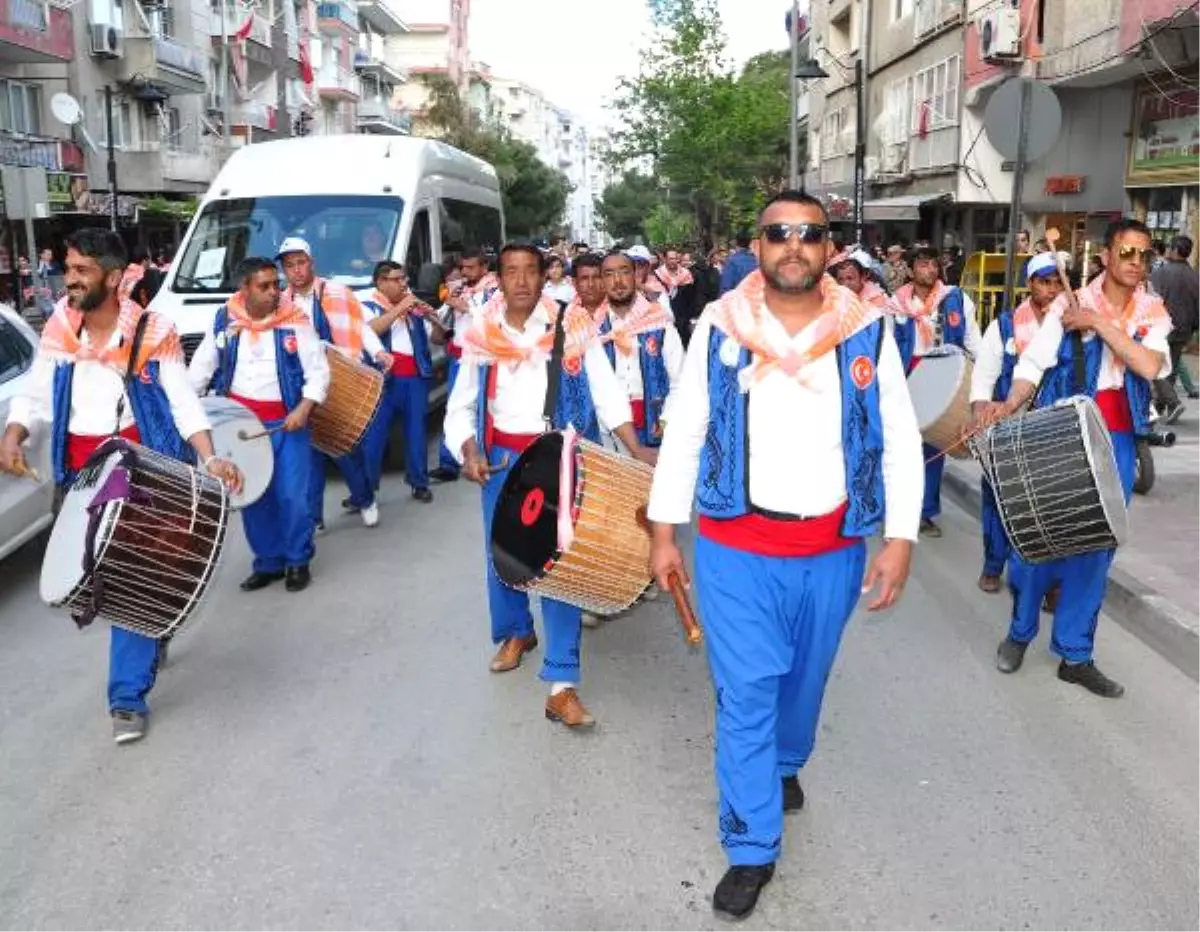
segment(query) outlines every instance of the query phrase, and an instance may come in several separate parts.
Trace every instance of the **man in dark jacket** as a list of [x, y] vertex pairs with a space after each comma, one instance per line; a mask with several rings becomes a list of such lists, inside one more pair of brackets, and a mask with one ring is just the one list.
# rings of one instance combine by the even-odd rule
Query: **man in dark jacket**
[[1151, 274], [1151, 286], [1162, 299], [1173, 322], [1173, 328], [1169, 341], [1172, 369], [1170, 377], [1155, 381], [1155, 393], [1160, 413], [1168, 424], [1174, 424], [1183, 413], [1184, 407], [1175, 389], [1174, 382], [1182, 360], [1182, 353], [1200, 323], [1200, 273], [1187, 262], [1193, 249], [1193, 241], [1186, 236], [1178, 236], [1172, 242], [1165, 261]]

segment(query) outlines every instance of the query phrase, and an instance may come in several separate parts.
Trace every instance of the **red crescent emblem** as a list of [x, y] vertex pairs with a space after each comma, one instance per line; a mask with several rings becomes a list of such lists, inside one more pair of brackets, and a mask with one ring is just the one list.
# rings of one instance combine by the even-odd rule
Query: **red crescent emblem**
[[575, 356], [570, 357], [564, 357], [562, 365], [565, 372], [571, 376], [578, 376], [582, 369], [582, 361], [581, 357]]
[[140, 381], [145, 384], [151, 384], [151, 376], [148, 367], [141, 370], [139, 375]]
[[865, 390], [873, 381], [875, 377], [875, 366], [867, 356], [858, 356], [853, 361], [850, 368], [851, 377], [857, 387], [861, 390]]
[[962, 319], [960, 314], [956, 312], [950, 312], [947, 317], [947, 322], [950, 326], [955, 327], [960, 326]]
[[659, 352], [658, 340], [653, 337], [648, 337], [645, 344], [647, 352], [652, 356], [657, 356]]
[[289, 335], [284, 338], [284, 350], [290, 354], [295, 354], [297, 351], [297, 342], [294, 335]]

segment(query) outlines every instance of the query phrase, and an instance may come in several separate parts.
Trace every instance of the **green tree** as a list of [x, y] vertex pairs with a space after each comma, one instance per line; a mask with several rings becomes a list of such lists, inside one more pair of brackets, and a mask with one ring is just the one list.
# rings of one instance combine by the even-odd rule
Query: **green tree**
[[493, 165], [499, 181], [508, 235], [513, 238], [532, 238], [546, 235], [556, 228], [563, 216], [571, 186], [565, 175], [541, 162], [533, 146], [514, 137], [503, 128], [480, 125], [454, 85], [442, 75], [427, 79], [430, 95], [421, 128], [422, 134], [436, 137]]
[[693, 219], [690, 213], [681, 211], [666, 203], [659, 203], [653, 209], [645, 222], [645, 234], [649, 242], [657, 246], [676, 245], [683, 243], [690, 239], [693, 231]]
[[618, 164], [648, 158], [660, 183], [687, 197], [701, 235], [708, 240], [744, 222], [781, 182], [786, 164], [789, 105], [786, 57], [772, 52], [755, 57], [738, 74], [726, 59], [724, 34], [715, 0], [650, 0], [651, 11], [661, 35], [642, 56], [642, 68], [637, 78], [621, 82], [616, 103], [624, 124], [614, 135], [613, 160]]
[[627, 240], [646, 236], [645, 222], [657, 203], [660, 195], [657, 183], [653, 177], [634, 171], [627, 171], [619, 180], [607, 186], [596, 204], [596, 211], [604, 230], [615, 239]]

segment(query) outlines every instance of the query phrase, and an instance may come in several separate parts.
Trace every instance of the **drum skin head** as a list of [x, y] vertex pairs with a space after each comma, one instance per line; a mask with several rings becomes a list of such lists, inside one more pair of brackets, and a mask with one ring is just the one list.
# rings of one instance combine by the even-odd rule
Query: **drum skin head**
[[955, 398], [966, 371], [966, 356], [956, 353], [949, 353], [942, 355], [926, 355], [908, 378], [908, 386], [920, 430], [925, 431], [935, 423], [950, 407]]
[[[84, 581], [83, 561], [86, 535], [89, 519], [87, 508], [120, 461], [121, 451], [115, 451], [107, 457], [82, 472], [65, 496], [54, 524], [43, 559], [40, 581], [40, 594], [43, 601], [53, 607], [64, 603]], [[121, 506], [120, 500], [107, 503], [97, 538], [100, 543], [108, 540], [107, 529], [118, 513]], [[102, 543], [96, 554], [98, 560], [102, 552]]]
[[237, 511], [257, 501], [268, 489], [273, 473], [274, 458], [271, 438], [267, 436], [255, 436], [249, 440], [239, 439], [239, 432], [252, 436], [262, 432], [265, 428], [256, 415], [243, 405], [231, 399], [217, 396], [208, 396], [200, 400], [210, 422], [214, 451], [217, 456], [235, 463], [243, 474], [244, 482], [242, 491], [236, 495], [229, 493], [230, 506]]
[[560, 487], [560, 465], [563, 443], [563, 434], [552, 432], [544, 435], [528, 447], [512, 467], [503, 485], [493, 517], [490, 549], [496, 573], [502, 582], [514, 588], [522, 588], [539, 579], [558, 556], [558, 510]]

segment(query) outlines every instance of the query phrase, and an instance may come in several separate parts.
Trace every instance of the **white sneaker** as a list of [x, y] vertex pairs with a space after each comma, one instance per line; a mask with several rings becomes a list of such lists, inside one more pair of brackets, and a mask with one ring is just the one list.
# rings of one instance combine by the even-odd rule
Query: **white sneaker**
[[603, 623], [604, 617], [584, 610], [581, 615], [582, 625], [589, 629], [596, 629]]
[[379, 511], [378, 504], [373, 501], [371, 505], [362, 509], [360, 513], [365, 527], [374, 527], [378, 525], [379, 521]]
[[656, 583], [652, 582], [642, 594], [641, 598], [646, 601], [653, 601], [657, 599], [662, 591]]

